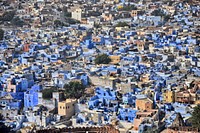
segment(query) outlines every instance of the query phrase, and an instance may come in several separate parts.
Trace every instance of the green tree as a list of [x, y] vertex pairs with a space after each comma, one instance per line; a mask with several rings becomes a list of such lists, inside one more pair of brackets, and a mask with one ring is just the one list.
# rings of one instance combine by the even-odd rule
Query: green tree
[[58, 27], [63, 25], [63, 23], [59, 20], [55, 20], [54, 23], [55, 26]]
[[53, 95], [51, 94], [56, 91], [55, 90], [51, 88], [52, 89], [46, 89], [42, 90], [42, 98], [44, 99], [48, 99], [48, 100], [52, 98]]
[[85, 87], [81, 82], [77, 81], [73, 81], [69, 82], [69, 83], [64, 85], [65, 93], [66, 98], [74, 98], [78, 99], [79, 98], [84, 94], [85, 88]]
[[166, 22], [170, 19], [170, 15], [165, 15], [164, 17], [164, 21], [166, 21]]
[[107, 54], [100, 54], [102, 55], [98, 55], [95, 59], [95, 64], [108, 64], [112, 61], [111, 60]]
[[10, 12], [6, 12], [1, 16], [1, 20], [4, 21], [11, 21], [14, 17], [15, 15], [15, 11], [8, 11]]
[[71, 17], [71, 12], [65, 12], [64, 15], [66, 17]]
[[80, 22], [81, 21], [70, 18], [66, 18], [66, 22], [70, 24], [79, 24]]
[[95, 29], [96, 27], [97, 29], [103, 27], [99, 24], [95, 23], [94, 25]]
[[11, 22], [13, 25], [21, 27], [25, 24], [23, 20], [22, 20], [18, 17], [14, 17], [16, 18], [13, 18]]
[[4, 34], [4, 30], [2, 29], [0, 29], [0, 40], [3, 40]]
[[200, 129], [200, 105], [196, 105], [198, 106], [194, 107], [194, 111], [192, 113], [191, 122], [193, 127]]
[[129, 28], [129, 25], [125, 22], [119, 22], [114, 26], [117, 27], [123, 27], [128, 26]]
[[65, 17], [69, 17], [70, 19], [71, 15], [71, 12], [69, 12], [67, 7], [65, 5], [62, 10], [64, 14]]
[[162, 16], [160, 17], [165, 16], [165, 13], [162, 11], [164, 10], [158, 9], [157, 9], [155, 10], [151, 13], [151, 15], [156, 16]]

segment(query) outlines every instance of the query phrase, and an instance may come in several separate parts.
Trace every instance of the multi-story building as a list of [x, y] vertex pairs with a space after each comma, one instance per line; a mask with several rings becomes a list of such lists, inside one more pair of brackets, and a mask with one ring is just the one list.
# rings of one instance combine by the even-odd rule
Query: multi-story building
[[148, 111], [153, 109], [153, 101], [148, 98], [143, 98], [139, 99], [136, 99], [136, 108], [139, 110], [144, 111], [144, 110]]
[[164, 100], [163, 98], [164, 102], [169, 103], [171, 103], [175, 101], [175, 92], [170, 90], [166, 90], [163, 94], [163, 96]]
[[69, 118], [73, 116], [75, 112], [75, 105], [77, 102], [77, 100], [75, 99], [65, 99], [67, 100], [58, 103], [58, 113], [61, 117], [62, 116]]
[[73, 11], [72, 12], [72, 18], [77, 20], [81, 21], [82, 17], [82, 9], [80, 8], [78, 8]]

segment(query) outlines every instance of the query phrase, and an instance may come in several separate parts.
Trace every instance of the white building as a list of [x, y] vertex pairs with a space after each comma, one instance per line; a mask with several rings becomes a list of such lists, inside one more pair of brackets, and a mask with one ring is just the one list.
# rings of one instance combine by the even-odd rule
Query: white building
[[79, 8], [75, 9], [72, 13], [72, 18], [77, 20], [81, 21], [82, 17], [82, 10]]

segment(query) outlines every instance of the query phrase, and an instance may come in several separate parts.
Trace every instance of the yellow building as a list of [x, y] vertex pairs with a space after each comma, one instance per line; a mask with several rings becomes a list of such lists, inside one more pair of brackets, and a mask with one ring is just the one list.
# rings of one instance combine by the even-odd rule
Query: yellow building
[[194, 104], [199, 105], [200, 104], [200, 100], [198, 100], [194, 102], [196, 103]]
[[111, 60], [111, 64], [116, 64], [120, 62], [120, 59], [121, 57], [117, 55], [111, 55], [113, 56], [109, 56]]
[[65, 99], [67, 100], [58, 103], [58, 114], [61, 116], [66, 116], [68, 118], [72, 117], [75, 113], [75, 103], [77, 103], [77, 100], [75, 99]]
[[108, 87], [115, 89], [116, 89], [116, 78], [103, 77], [93, 76], [89, 76], [89, 78], [92, 84], [96, 86], [103, 86], [101, 85]]
[[148, 98], [143, 98], [141, 99], [137, 99], [136, 102], [136, 107], [138, 110], [145, 111], [143, 110], [149, 111], [153, 109], [153, 101]]
[[16, 72], [22, 71], [24, 69], [29, 67], [29, 65], [23, 64], [19, 66], [16, 66], [14, 70]]
[[163, 93], [164, 97], [164, 101], [167, 103], [170, 103], [175, 101], [175, 93], [176, 92], [167, 90]]

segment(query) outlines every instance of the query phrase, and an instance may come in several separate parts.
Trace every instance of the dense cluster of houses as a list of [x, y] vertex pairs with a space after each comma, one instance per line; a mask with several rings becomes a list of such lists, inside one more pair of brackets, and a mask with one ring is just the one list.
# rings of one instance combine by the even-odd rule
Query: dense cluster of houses
[[[25, 22], [23, 27], [15, 27], [15, 29], [4, 27], [4, 38], [0, 43], [0, 113], [3, 117], [3, 122], [15, 131], [19, 130], [24, 133], [35, 130], [72, 127], [87, 127], [112, 125], [120, 132], [142, 133], [143, 132], [198, 132], [198, 129], [192, 128], [189, 122], [193, 108], [200, 103], [200, 65], [199, 61], [200, 57], [200, 6], [198, 1], [193, 0], [186, 2], [180, 0], [172, 1], [135, 0], [39, 0], [25, 1], [3, 0], [0, 4], [0, 16], [9, 11], [16, 10], [15, 16], [17, 16]], [[80, 81], [86, 88], [84, 96], [79, 99], [64, 99], [63, 86], [71, 81]], [[95, 64], [95, 58], [102, 54], [107, 54], [112, 61], [108, 64]], [[66, 19], [77, 20], [74, 24], [68, 23], [55, 28], [55, 21], [59, 21], [65, 23]], [[43, 92], [49, 89], [54, 89], [51, 99], [45, 99]], [[66, 14], [70, 14], [67, 18]]]

